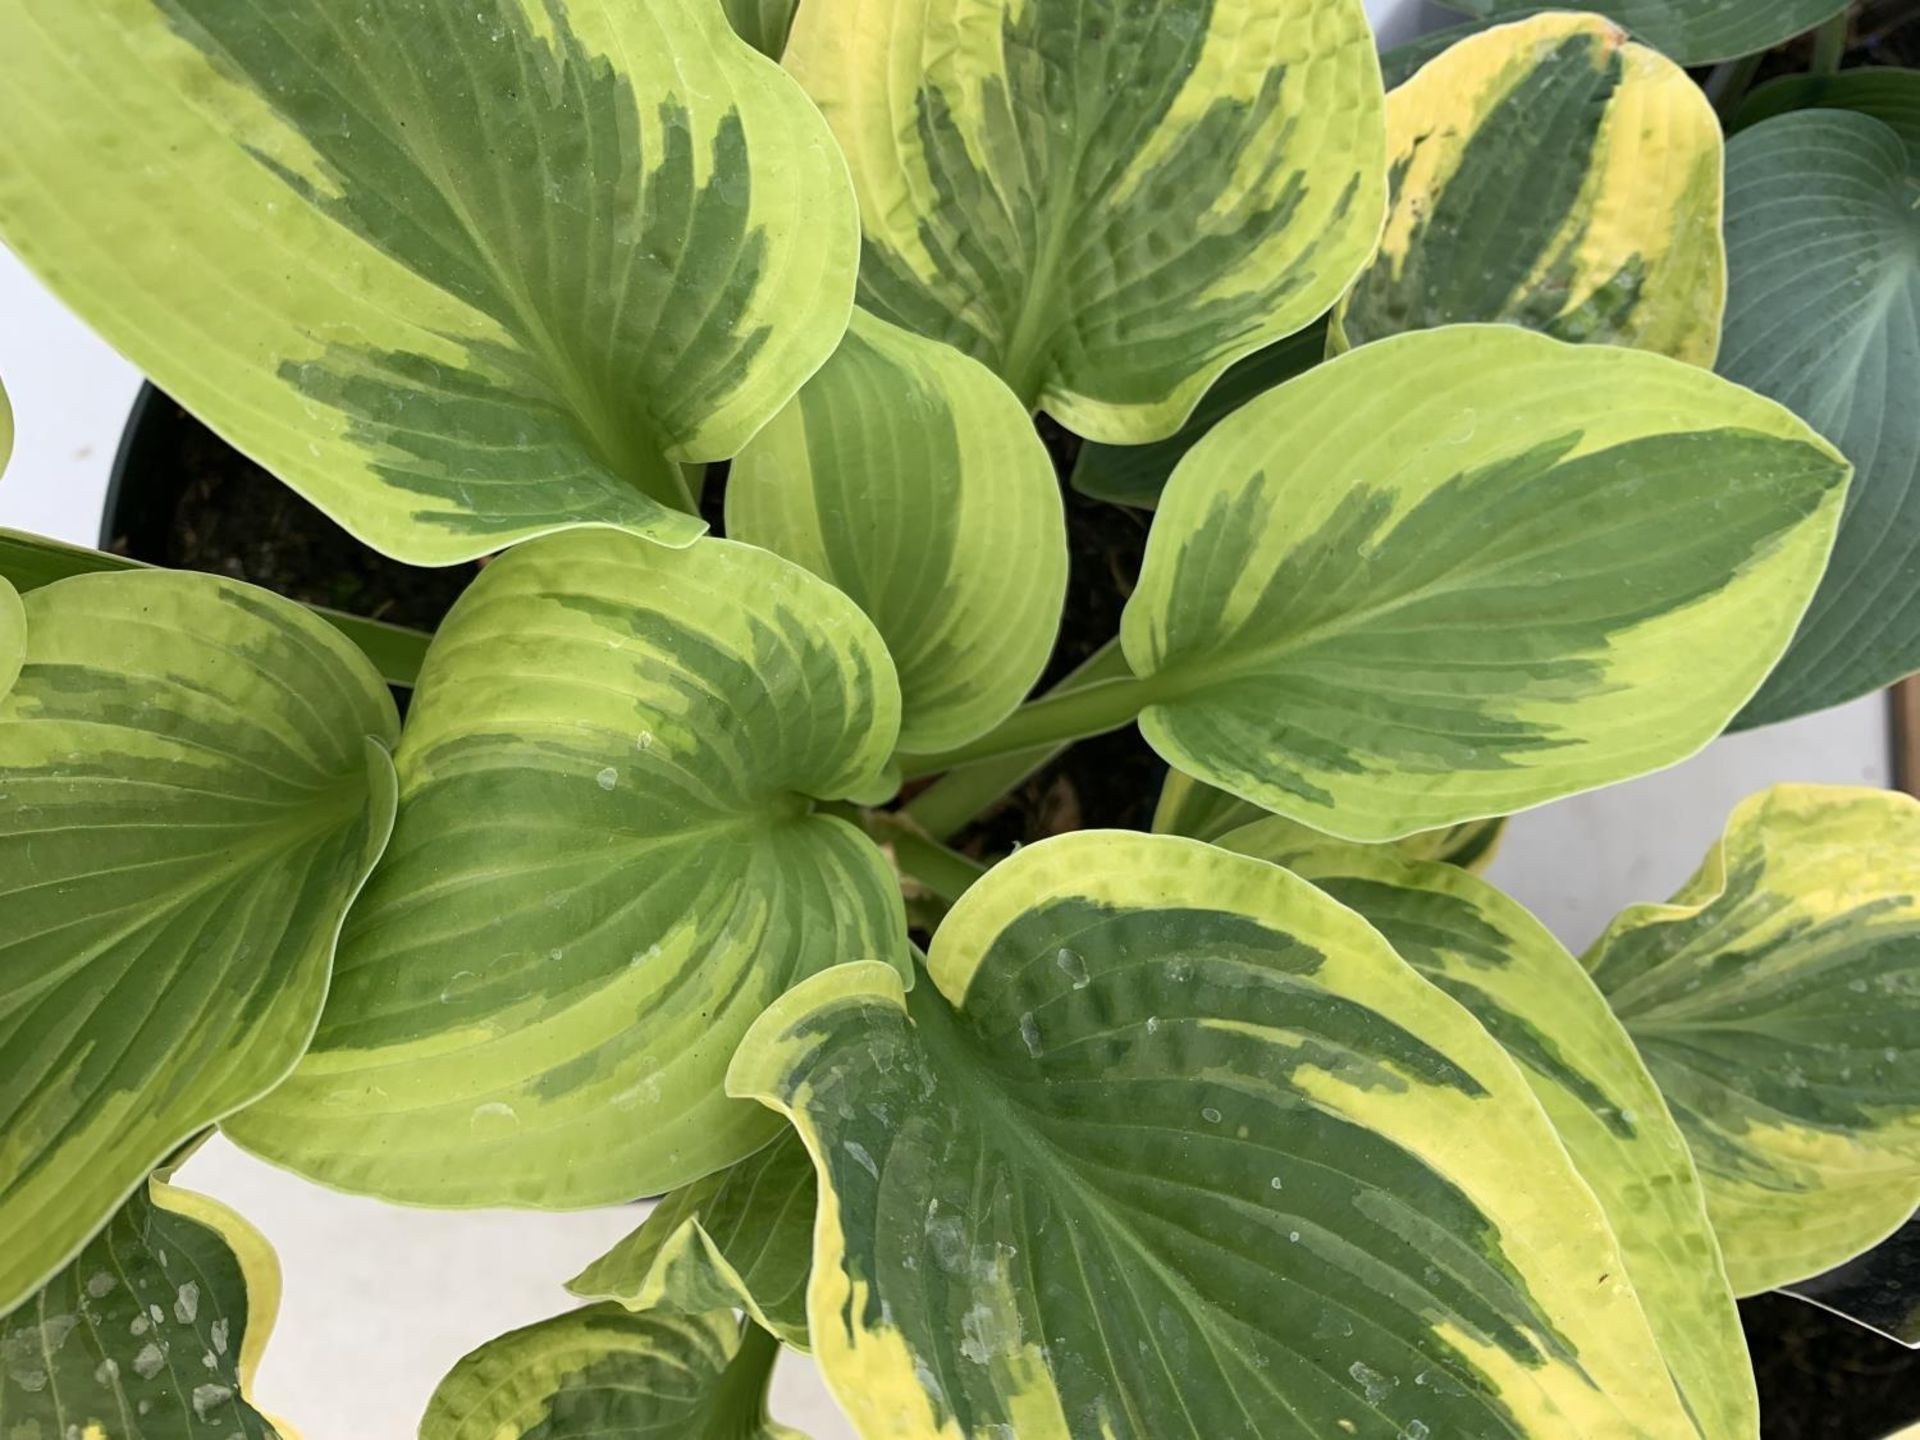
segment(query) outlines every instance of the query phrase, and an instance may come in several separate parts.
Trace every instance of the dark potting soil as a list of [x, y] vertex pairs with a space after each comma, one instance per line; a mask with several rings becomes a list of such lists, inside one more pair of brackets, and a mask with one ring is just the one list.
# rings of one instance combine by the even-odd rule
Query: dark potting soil
[[109, 549], [156, 565], [209, 572], [247, 581], [306, 604], [321, 605], [401, 625], [433, 630], [478, 569], [473, 563], [432, 569], [405, 565], [363, 545], [309, 502], [232, 448], [171, 400], [156, 395], [144, 410], [109, 521]]
[[[301, 600], [430, 630], [478, 570], [473, 564], [428, 570], [391, 561], [373, 552], [171, 403], [157, 399], [146, 418], [141, 460], [125, 478], [112, 549], [149, 562], [229, 575]], [[1761, 1395], [1763, 1440], [1878, 1440], [1920, 1419], [1920, 1355], [1797, 1299], [1774, 1294], [1742, 1302], [1740, 1309]], [[1080, 744], [1013, 790], [957, 839], [960, 848], [982, 860], [1073, 828], [1148, 828], [1166, 766], [1130, 727]], [[1079, 496], [1064, 484], [1072, 576], [1061, 632], [1041, 687], [1051, 686], [1117, 633], [1121, 611], [1137, 577], [1150, 516]], [[1079, 441], [1042, 417], [1041, 428], [1061, 476], [1070, 473]], [[703, 509], [719, 533], [724, 466], [708, 476]]]
[[1789, 1295], [1771, 1294], [1742, 1301], [1739, 1306], [1759, 1388], [1763, 1440], [1881, 1440], [1920, 1420], [1920, 1354]]

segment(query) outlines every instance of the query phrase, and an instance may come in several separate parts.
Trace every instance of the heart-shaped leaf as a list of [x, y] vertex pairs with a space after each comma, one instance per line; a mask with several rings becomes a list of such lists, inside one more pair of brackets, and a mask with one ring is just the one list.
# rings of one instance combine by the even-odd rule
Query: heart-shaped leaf
[[1596, 16], [1549, 14], [1465, 38], [1391, 94], [1387, 110], [1392, 202], [1380, 252], [1335, 309], [1333, 335], [1337, 349], [1448, 322], [1503, 321], [1572, 341], [1635, 346], [1710, 366], [1718, 348], [1726, 279], [1721, 229], [1722, 148], [1719, 123], [1700, 89], [1679, 67]]
[[418, 564], [447, 564], [572, 524], [614, 525], [682, 545], [701, 532], [676, 462], [732, 455], [832, 351], [846, 322], [855, 277], [857, 229], [843, 162], [800, 89], [733, 35], [717, 0], [97, 0], [0, 0], [0, 130], [23, 161], [0, 170], [0, 236], [81, 315], [203, 420], [371, 545]]
[[1290, 1435], [1673, 1435], [1687, 1424], [1605, 1221], [1515, 1067], [1467, 1012], [1413, 973], [1362, 920], [1281, 869], [1183, 839], [1086, 831], [1025, 848], [966, 893], [934, 937], [927, 983], [903, 996], [898, 973], [870, 963], [832, 969], [782, 997], [746, 1036], [728, 1085], [789, 1113], [813, 1157], [823, 1190], [808, 1304], [815, 1355], [863, 1435], [1159, 1440]]
[[390, 694], [363, 656], [333, 629], [288, 600], [210, 575], [145, 571], [70, 577], [24, 596], [25, 663], [0, 704], [0, 1236], [0, 1310], [13, 1304], [60, 1268], [182, 1140], [278, 1083], [305, 1050], [321, 1008], [342, 916], [385, 844], [394, 814], [394, 776], [387, 752], [399, 729]]
[[251, 1404], [247, 1394], [275, 1318], [281, 1288], [278, 1262], [266, 1240], [242, 1218], [208, 1197], [173, 1187], [158, 1176], [142, 1183], [101, 1232], [35, 1296], [0, 1320], [0, 1412], [10, 1439], [167, 1440], [206, 1435], [242, 1440], [279, 1440], [280, 1430]]
[[[1844, 11], [1849, 0], [1575, 0], [1559, 7], [1591, 11], [1610, 18], [1684, 66], [1702, 65], [1768, 50]], [[1442, 0], [1451, 9], [1487, 18], [1517, 17], [1542, 10], [1541, 0]]]
[[1666, 905], [1640, 905], [1623, 912], [1584, 958], [1586, 965], [1642, 1051], [1694, 1151], [1735, 1290], [1752, 1294], [1827, 1270], [1884, 1238], [1920, 1206], [1920, 824], [1920, 803], [1895, 792], [1787, 784], [1742, 803], [1698, 874]]
[[419, 1429], [420, 1440], [738, 1440], [806, 1440], [800, 1433], [770, 1420], [766, 1412], [766, 1389], [779, 1347], [770, 1335], [724, 1312], [695, 1317], [651, 1313], [632, 1315], [617, 1305], [603, 1304], [580, 1309], [500, 1336], [463, 1358], [437, 1388]]
[[786, 1344], [808, 1348], [805, 1293], [811, 1258], [817, 1187], [806, 1149], [789, 1127], [776, 1140], [745, 1160], [665, 1196], [639, 1228], [567, 1284], [570, 1291], [584, 1300], [616, 1300], [634, 1311], [655, 1310], [694, 1315], [739, 1308]]
[[1382, 97], [1371, 33], [1360, 0], [1167, 0], [1160, 4], [1024, 4], [1000, 0], [809, 0], [800, 8], [784, 61], [824, 111], [850, 161], [864, 228], [860, 297], [873, 313], [984, 360], [1030, 408], [1043, 408], [1089, 439], [1132, 444], [1173, 434], [1212, 381], [1234, 360], [1305, 326], [1331, 305], [1373, 249], [1384, 203]]
[[1164, 493], [1122, 630], [1148, 740], [1176, 767], [1257, 804], [1343, 838], [1379, 841], [1529, 806], [1658, 768], [1688, 755], [1719, 733], [1779, 656], [1822, 572], [1849, 472], [1841, 456], [1786, 410], [1694, 367], [1633, 349], [1570, 345], [1509, 326], [1464, 326], [1397, 336], [1348, 353], [1244, 407], [1191, 451]]
[[946, 749], [979, 736], [1011, 712], [1037, 681], [1054, 644], [1068, 577], [1065, 521], [1053, 466], [1023, 407], [989, 371], [958, 352], [856, 311], [852, 327], [830, 361], [734, 462], [726, 491], [727, 533], [771, 550], [825, 578], [860, 605], [884, 636], [898, 669], [902, 696], [901, 749], [918, 752]]
[[799, 978], [851, 956], [906, 962], [903, 904], [886, 857], [855, 827], [812, 806], [871, 789], [895, 744], [899, 696], [882, 639], [852, 602], [804, 570], [757, 548], [710, 539], [673, 551], [612, 531], [581, 531], [519, 546], [488, 565], [442, 625], [428, 654], [398, 754], [402, 805], [392, 847], [346, 927], [332, 991], [311, 1052], [275, 1094], [227, 1123], [238, 1142], [290, 1168], [340, 1187], [420, 1204], [582, 1206], [664, 1192], [747, 1156], [776, 1136], [774, 1118], [720, 1093], [734, 1044], [763, 1007]]
[[1585, 1182], [1593, 1189], [1618, 1239], [1630, 1278], [1701, 1436], [1707, 1440], [1745, 1440], [1759, 1432], [1758, 1400], [1740, 1321], [1688, 1147], [1628, 1034], [1573, 956], [1528, 912], [1491, 886], [1455, 866], [1407, 859], [1378, 847], [1307, 842], [1289, 821], [1272, 819], [1235, 831], [1221, 842], [1228, 848], [1285, 865], [1367, 919], [1412, 967], [1467, 1008], [1516, 1062]]
[[1920, 161], [1891, 128], [1866, 115], [1832, 110], [1789, 114], [1742, 132], [1729, 145], [1728, 230], [1731, 289], [1721, 373], [1785, 404], [1832, 440], [1858, 467], [1831, 566], [1788, 654], [1740, 719], [1749, 726], [1784, 719], [1852, 699], [1920, 668], [1920, 405], [1920, 251]]

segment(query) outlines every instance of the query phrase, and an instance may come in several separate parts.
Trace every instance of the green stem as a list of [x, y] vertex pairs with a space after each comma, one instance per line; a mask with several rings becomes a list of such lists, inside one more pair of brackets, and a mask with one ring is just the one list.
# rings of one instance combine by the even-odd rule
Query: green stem
[[[944, 840], [965, 828], [978, 815], [1061, 753], [1065, 746], [1044, 746], [956, 769], [920, 793], [901, 812], [929, 836]], [[1048, 694], [1062, 694], [1130, 673], [1117, 638], [1103, 646], [1057, 684]]]
[[941, 900], [951, 904], [985, 873], [989, 867], [935, 840], [902, 813], [860, 807], [846, 800], [815, 802], [814, 813], [836, 817], [863, 831], [873, 842], [889, 851], [901, 876]]
[[897, 866], [902, 874], [919, 883], [942, 901], [952, 904], [987, 872], [988, 867], [905, 824], [896, 822], [875, 827], [875, 835], [890, 846]]
[[709, 1413], [756, 1416], [765, 1414], [768, 1389], [780, 1351], [780, 1341], [750, 1319], [745, 1322], [739, 1347], [720, 1378]]
[[1704, 85], [1705, 92], [1724, 126], [1731, 122], [1752, 86], [1765, 55], [1757, 53], [1716, 65]]
[[315, 614], [326, 621], [362, 650], [386, 682], [392, 685], [412, 687], [415, 683], [432, 637], [427, 632], [360, 617], [326, 607], [308, 606]]
[[1812, 73], [1818, 75], [1833, 75], [1838, 73], [1848, 45], [1850, 22], [1849, 8], [1842, 11], [1825, 22], [1815, 31]]
[[909, 779], [1043, 747], [1058, 746], [1120, 728], [1132, 722], [1155, 699], [1159, 689], [1153, 680], [1130, 677], [1104, 680], [1071, 691], [1057, 692], [1022, 707], [992, 731], [969, 744], [939, 754], [899, 756], [903, 777]]

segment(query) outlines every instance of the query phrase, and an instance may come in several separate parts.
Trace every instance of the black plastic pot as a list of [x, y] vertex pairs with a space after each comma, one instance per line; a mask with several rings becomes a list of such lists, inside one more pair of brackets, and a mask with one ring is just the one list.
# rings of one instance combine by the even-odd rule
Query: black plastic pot
[[166, 553], [166, 533], [184, 486], [184, 473], [173, 461], [180, 448], [178, 410], [152, 383], [143, 383], [134, 401], [113, 462], [100, 522], [99, 545], [145, 560]]

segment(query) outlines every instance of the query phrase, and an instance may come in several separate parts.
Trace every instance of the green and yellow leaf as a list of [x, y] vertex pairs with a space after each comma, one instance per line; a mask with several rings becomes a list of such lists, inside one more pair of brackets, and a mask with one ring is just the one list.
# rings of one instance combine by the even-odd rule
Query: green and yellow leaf
[[483, 571], [435, 634], [398, 753], [401, 803], [393, 844], [347, 924], [329, 1000], [311, 1050], [286, 1083], [226, 1127], [247, 1149], [333, 1186], [419, 1204], [583, 1207], [668, 1191], [750, 1155], [778, 1134], [775, 1118], [720, 1091], [737, 1039], [766, 1004], [803, 976], [850, 957], [906, 962], [903, 904], [886, 857], [855, 827], [812, 806], [874, 787], [894, 745], [900, 700], [881, 637], [851, 601], [802, 569], [754, 547], [710, 539], [673, 551], [612, 531], [583, 531], [518, 546]]
[[632, 1314], [612, 1303], [583, 1308], [503, 1335], [464, 1357], [436, 1389], [420, 1427], [420, 1440], [732, 1440], [806, 1440], [800, 1433], [771, 1420], [766, 1411], [766, 1388], [779, 1347], [769, 1334], [724, 1312], [702, 1316]]
[[884, 636], [898, 671], [902, 696], [901, 749], [922, 752], [946, 749], [979, 736], [1011, 712], [1037, 681], [1052, 649], [1067, 586], [1065, 519], [1052, 463], [1022, 406], [991, 372], [948, 346], [920, 338], [858, 311], [835, 356], [734, 462], [726, 491], [726, 530], [732, 538], [768, 548], [831, 582], [860, 605]]
[[1874, 1245], [1920, 1206], [1920, 816], [1920, 802], [1894, 792], [1785, 784], [1744, 801], [1698, 874], [1666, 905], [1640, 905], [1621, 913], [1584, 961], [1641, 1050], [1692, 1147], [1736, 1291], [1751, 1294], [1825, 1271]]
[[1709, 367], [1718, 349], [1727, 275], [1721, 227], [1723, 157], [1719, 122], [1700, 88], [1677, 65], [1595, 16], [1553, 12], [1466, 38], [1427, 65], [1387, 100], [1390, 212], [1379, 254], [1335, 309], [1332, 337], [1337, 350], [1410, 330], [1458, 322], [1501, 321], [1573, 341], [1633, 346]]
[[[4, 697], [17, 675], [24, 656], [25, 644], [25, 619], [19, 595], [4, 571], [0, 571], [0, 698]], [[4, 474], [11, 455], [13, 440], [13, 417], [4, 385], [0, 385], [0, 476]]]
[[664, 1197], [638, 1229], [567, 1284], [570, 1291], [584, 1300], [616, 1300], [633, 1311], [663, 1311], [691, 1316], [739, 1308], [785, 1343], [804, 1350], [808, 1345], [805, 1294], [811, 1260], [817, 1186], [806, 1148], [788, 1127], [772, 1143], [738, 1163]]
[[1830, 439], [1858, 467], [1831, 565], [1790, 651], [1740, 718], [1746, 726], [1786, 719], [1866, 694], [1920, 668], [1920, 440], [1920, 288], [1920, 156], [1893, 129], [1870, 115], [1824, 110], [1789, 114], [1739, 133], [1729, 145], [1728, 226], [1731, 291], [1721, 373], [1787, 405]]
[[866, 1437], [1068, 1437], [1447, 1436], [1676, 1436], [1688, 1426], [1609, 1229], [1514, 1065], [1465, 1010], [1414, 974], [1361, 919], [1282, 869], [1179, 838], [1086, 831], [1025, 848], [966, 893], [934, 938], [927, 983], [904, 995], [897, 972], [871, 963], [836, 967], [788, 993], [747, 1034], [728, 1083], [792, 1116], [822, 1181], [809, 1307], [814, 1350], [836, 1395]]
[[[1324, 833], [1274, 814], [1172, 768], [1163, 786], [1153, 819], [1153, 831], [1212, 842], [1244, 827], [1261, 823], [1264, 848], [1259, 858], [1286, 865], [1286, 856], [1337, 843]], [[1492, 817], [1410, 835], [1392, 843], [1391, 849], [1404, 859], [1439, 861], [1478, 872], [1491, 862], [1505, 826], [1505, 817]]]
[[1452, 865], [1407, 859], [1376, 848], [1328, 842], [1303, 850], [1292, 822], [1273, 818], [1236, 831], [1221, 841], [1227, 848], [1285, 865], [1366, 919], [1416, 971], [1465, 1006], [1515, 1061], [1580, 1173], [1606, 1213], [1640, 1302], [1700, 1434], [1706, 1440], [1744, 1440], [1759, 1433], [1758, 1401], [1740, 1321], [1689, 1149], [1632, 1041], [1572, 955], [1526, 910], [1484, 882]]
[[1498, 24], [1510, 23], [1528, 17], [1524, 12], [1501, 19], [1478, 19], [1427, 30], [1381, 52], [1382, 81], [1389, 94], [1406, 84], [1428, 63], [1457, 44]]
[[[1565, 6], [1606, 16], [1682, 65], [1699, 66], [1768, 50], [1814, 27], [1845, 9], [1848, 0], [1574, 0]], [[1443, 0], [1451, 9], [1485, 18], [1515, 17], [1543, 8], [1540, 0]]]
[[1309, 370], [1326, 358], [1327, 324], [1319, 322], [1233, 363], [1211, 386], [1178, 431], [1166, 439], [1145, 444], [1115, 445], [1087, 442], [1080, 449], [1070, 478], [1075, 489], [1096, 499], [1153, 510], [1171, 472], [1190, 449], [1220, 421], [1251, 399]]
[[255, 1409], [248, 1393], [277, 1311], [280, 1289], [279, 1265], [268, 1243], [244, 1219], [208, 1197], [173, 1187], [157, 1176], [139, 1186], [106, 1226], [41, 1291], [0, 1319], [0, 1419], [10, 1440], [176, 1440], [180, 1437], [218, 1436], [251, 1440], [294, 1440], [293, 1432]]
[[182, 1140], [276, 1085], [305, 1050], [323, 1003], [341, 918], [388, 840], [396, 789], [388, 750], [399, 728], [390, 694], [362, 655], [327, 624], [269, 592], [209, 575], [147, 571], [66, 578], [23, 597], [24, 667], [0, 703], [0, 1237], [0, 1310], [11, 1306], [57, 1272]]
[[18, 160], [0, 171], [0, 235], [73, 309], [207, 423], [371, 545], [418, 564], [447, 564], [570, 525], [609, 525], [682, 546], [702, 531], [676, 462], [724, 458], [739, 449], [834, 349], [848, 315], [857, 264], [857, 224], [842, 158], [799, 87], [733, 35], [717, 0], [282, 0], [266, 6], [231, 0], [0, 0], [0, 126]]
[[1022, 3], [1016, 0], [810, 0], [800, 7], [784, 62], [820, 105], [849, 159], [865, 231], [859, 296], [873, 313], [985, 361], [1031, 409], [1044, 409], [1085, 437], [1112, 443], [1148, 442], [1175, 433], [1213, 380], [1235, 360], [1308, 325], [1343, 291], [1375, 245], [1384, 205], [1382, 92], [1370, 28], [1359, 0], [1170, 0], [1160, 5]]
[[1354, 350], [1242, 408], [1187, 455], [1162, 498], [1121, 636], [1140, 685], [1142, 731], [1170, 764], [1267, 809], [1344, 838], [1374, 842], [1519, 809], [1659, 768], [1690, 754], [1720, 732], [1784, 649], [1826, 562], [1850, 470], [1840, 454], [1786, 410], [1694, 367], [1637, 350], [1567, 344], [1513, 327], [1488, 324], [1409, 333]]
[[0, 701], [4, 699], [17, 677], [24, 662], [26, 651], [26, 617], [22, 597], [4, 576], [0, 574]]

